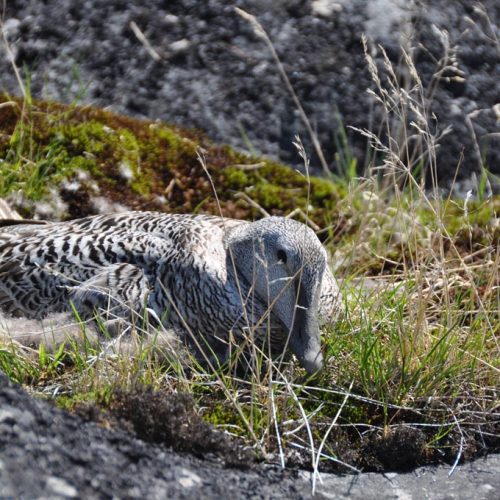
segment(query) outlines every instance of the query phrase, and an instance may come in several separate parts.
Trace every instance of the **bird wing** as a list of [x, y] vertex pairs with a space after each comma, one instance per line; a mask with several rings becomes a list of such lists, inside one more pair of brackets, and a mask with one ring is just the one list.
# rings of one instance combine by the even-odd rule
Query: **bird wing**
[[[67, 222], [51, 223], [44, 225], [26, 225], [10, 226], [8, 231], [0, 231], [0, 309], [7, 313], [39, 317], [52, 310], [60, 310], [67, 305], [67, 288], [77, 285], [82, 285], [105, 268], [120, 263], [132, 264], [142, 269], [153, 287], [157, 279], [160, 267], [189, 276], [196, 276], [199, 284], [209, 288], [216, 298], [221, 294], [227, 280], [225, 252], [223, 242], [224, 232], [219, 218], [207, 216], [173, 215], [150, 212], [129, 212], [117, 214], [89, 217]], [[229, 218], [226, 225], [233, 224]]]

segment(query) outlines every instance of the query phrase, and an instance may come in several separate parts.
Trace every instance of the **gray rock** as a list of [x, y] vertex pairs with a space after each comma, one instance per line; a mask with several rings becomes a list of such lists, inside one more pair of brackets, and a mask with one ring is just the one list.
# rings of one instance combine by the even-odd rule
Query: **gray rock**
[[[335, 156], [340, 135], [338, 110], [344, 126], [367, 128], [378, 133], [383, 111], [365, 91], [373, 86], [362, 50], [361, 37], [363, 31], [384, 46], [390, 60], [397, 66], [401, 59], [400, 42], [412, 34], [412, 47], [425, 46], [413, 52], [417, 69], [426, 88], [434, 87], [428, 111], [436, 115], [430, 126], [442, 130], [451, 125], [451, 133], [443, 138], [437, 151], [439, 175], [444, 184], [452, 179], [459, 164], [459, 182], [470, 180], [472, 172], [478, 173], [481, 153], [492, 171], [500, 174], [499, 123], [491, 109], [500, 101], [500, 54], [494, 38], [499, 36], [499, 9], [497, 0], [478, 2], [466, 0], [427, 0], [408, 2], [397, 0], [282, 1], [240, 0], [235, 2], [182, 0], [173, 3], [114, 0], [18, 1], [7, 2], [7, 18], [21, 20], [9, 37], [18, 66], [30, 70], [33, 93], [67, 101], [77, 98], [129, 114], [168, 121], [205, 130], [212, 139], [298, 165], [302, 163], [292, 143], [296, 133], [302, 136], [317, 171], [319, 165], [300, 117], [265, 44], [256, 37], [248, 23], [234, 12], [234, 4], [258, 16], [274, 43], [292, 83], [318, 135], [328, 162], [337, 173], [340, 168]], [[436, 80], [431, 79], [444, 52], [443, 39], [435, 27], [447, 31], [455, 62]], [[361, 167], [368, 159], [365, 138], [347, 128], [353, 151]], [[17, 82], [7, 60], [0, 61], [3, 88], [19, 93]], [[138, 27], [148, 43], [141, 42], [131, 28], [132, 21]], [[384, 66], [381, 52], [374, 56], [378, 67]], [[151, 57], [147, 44], [161, 57]], [[409, 71], [401, 69], [402, 82]]]
[[[323, 483], [318, 483], [317, 492], [326, 498], [336, 500], [347, 498], [354, 500], [377, 500], [381, 498], [404, 500], [464, 500], [468, 499], [481, 500], [497, 500], [500, 489], [500, 455], [492, 455], [487, 458], [459, 466], [452, 472], [452, 466], [422, 467], [410, 473], [388, 473], [384, 474], [374, 473], [365, 473], [357, 476], [347, 475], [343, 476], [328, 474], [322, 476]], [[308, 472], [304, 476], [306, 480], [312, 480]]]
[[0, 498], [165, 498], [308, 498], [310, 489], [306, 482], [298, 480], [296, 471], [282, 471], [275, 467], [260, 467], [244, 471], [236, 469], [225, 469], [220, 461], [212, 460], [203, 461], [187, 454], [176, 453], [165, 447], [146, 443], [120, 430], [106, 429], [57, 409], [47, 402], [32, 398], [0, 373], [0, 409], [8, 408], [9, 416], [0, 420]]

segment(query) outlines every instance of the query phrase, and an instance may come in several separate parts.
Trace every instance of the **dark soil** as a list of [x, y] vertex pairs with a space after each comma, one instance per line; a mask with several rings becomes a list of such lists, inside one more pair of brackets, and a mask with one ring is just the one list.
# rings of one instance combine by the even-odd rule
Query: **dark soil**
[[226, 434], [217, 431], [202, 419], [196, 410], [193, 399], [189, 394], [175, 393], [168, 395], [145, 388], [130, 393], [124, 392], [119, 392], [113, 396], [113, 401], [109, 411], [110, 417], [116, 419], [118, 424], [125, 428], [129, 427], [142, 440], [153, 443], [164, 444], [178, 451], [190, 453], [200, 458], [214, 456], [221, 460], [227, 465], [243, 468], [247, 468], [257, 460], [254, 453], [249, 449], [236, 442]]
[[[500, 452], [499, 419], [492, 415], [483, 417], [473, 424], [459, 428], [455, 426], [440, 427], [435, 425], [439, 417], [428, 408], [421, 412], [416, 411], [411, 414], [390, 417], [391, 426], [384, 426], [381, 412], [365, 406], [361, 409], [365, 414], [365, 421], [358, 424], [351, 422], [346, 426], [336, 426], [330, 433], [325, 443], [325, 453], [335, 457], [339, 462], [325, 460], [321, 462], [321, 470], [328, 472], [349, 472], [353, 470], [343, 464], [347, 464], [365, 472], [407, 472], [423, 465], [442, 463], [453, 464], [457, 458], [463, 463], [491, 453]], [[305, 450], [291, 452], [287, 457], [289, 466], [310, 469], [310, 452]], [[319, 436], [323, 436], [332, 420], [319, 418], [309, 427]], [[297, 435], [304, 444], [308, 442], [307, 430]]]
[[[458, 455], [461, 462], [469, 461], [489, 453], [500, 452], [500, 436], [497, 429], [499, 422], [493, 415], [478, 418], [475, 424], [462, 429], [455, 427], [446, 429], [435, 426], [417, 425], [438, 422], [438, 416], [433, 414], [432, 408], [424, 408], [420, 411], [392, 412], [385, 416], [392, 422], [390, 426], [384, 427], [384, 415], [378, 407], [363, 402], [357, 410], [363, 415], [362, 422], [345, 427], [337, 426], [331, 431], [325, 444], [325, 452], [335, 457], [338, 461], [325, 460], [321, 462], [321, 472], [352, 472], [350, 466], [365, 472], [406, 472], [423, 465], [441, 463], [453, 464]], [[128, 392], [117, 391], [103, 410], [95, 406], [80, 406], [75, 409], [78, 415], [104, 425], [122, 428], [146, 442], [165, 445], [177, 452], [187, 452], [199, 458], [216, 458], [227, 466], [245, 469], [258, 463], [279, 463], [279, 450], [277, 440], [272, 438], [266, 441], [266, 458], [244, 445], [243, 438], [237, 439], [218, 431], [202, 419], [191, 395], [174, 393], [157, 392], [145, 387]], [[311, 470], [311, 454], [307, 446], [299, 450], [288, 444], [283, 451], [287, 467]], [[207, 414], [214, 413], [220, 405], [220, 395], [208, 392], [200, 401]], [[315, 436], [323, 436], [332, 421], [326, 416], [311, 420], [310, 429]], [[240, 420], [236, 411], [228, 404], [224, 414], [229, 424], [236, 424]], [[308, 443], [308, 430], [304, 429], [292, 437], [292, 441]]]
[[[432, 90], [428, 105], [436, 132], [451, 125], [451, 133], [442, 139], [437, 153], [439, 178], [449, 184], [457, 168], [462, 190], [472, 188], [471, 173], [479, 171], [480, 154], [491, 171], [500, 174], [500, 160], [498, 106], [500, 95], [499, 3], [495, 0], [421, 0], [410, 2], [352, 0], [333, 2], [331, 12], [319, 12], [309, 0], [270, 2], [266, 0], [208, 1], [179, 0], [168, 2], [153, 0], [146, 3], [135, 0], [44, 1], [14, 0], [7, 2], [5, 23], [17, 66], [30, 71], [32, 94], [67, 101], [80, 99], [125, 113], [202, 129], [212, 139], [271, 156], [296, 165], [302, 163], [292, 143], [296, 133], [303, 138], [315, 169], [319, 168], [302, 121], [265, 44], [233, 10], [236, 5], [258, 16], [273, 42], [299, 98], [319, 136], [326, 158], [333, 170], [339, 172], [339, 145], [342, 141], [340, 124], [370, 129], [379, 134], [381, 109], [365, 90], [373, 86], [363, 54], [361, 36], [364, 31], [374, 43], [381, 43], [398, 70], [399, 83], [404, 85], [409, 73], [401, 62], [400, 40], [410, 35], [413, 58], [425, 88]], [[347, 128], [348, 137], [361, 170], [369, 159], [365, 138]], [[0, 63], [1, 87], [18, 94], [20, 90], [6, 57]], [[441, 69], [438, 62], [444, 52], [443, 40], [434, 27], [446, 30], [455, 62]], [[156, 53], [154, 60], [134, 33], [130, 23], [135, 23]], [[380, 50], [374, 57], [382, 71], [383, 60]], [[439, 78], [431, 76], [442, 69]], [[410, 140], [410, 148], [419, 146]]]

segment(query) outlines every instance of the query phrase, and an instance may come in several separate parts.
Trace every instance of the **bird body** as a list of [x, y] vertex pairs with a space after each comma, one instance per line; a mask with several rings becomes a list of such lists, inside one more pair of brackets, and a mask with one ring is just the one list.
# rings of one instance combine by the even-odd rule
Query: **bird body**
[[326, 264], [326, 252], [312, 230], [293, 220], [280, 217], [270, 217], [253, 223], [206, 215], [187, 215], [150, 212], [126, 212], [117, 214], [92, 216], [72, 221], [41, 224], [12, 224], [0, 229], [0, 310], [11, 316], [41, 319], [52, 313], [67, 311], [71, 301], [82, 317], [91, 317], [97, 310], [111, 316], [128, 318], [149, 311], [165, 325], [184, 335], [188, 344], [206, 345], [220, 358], [225, 359], [230, 335], [243, 342], [250, 336], [264, 346], [264, 339], [268, 339], [272, 356], [282, 355], [288, 345], [308, 372], [315, 372], [322, 364], [318, 317], [330, 323], [340, 310], [340, 292]]

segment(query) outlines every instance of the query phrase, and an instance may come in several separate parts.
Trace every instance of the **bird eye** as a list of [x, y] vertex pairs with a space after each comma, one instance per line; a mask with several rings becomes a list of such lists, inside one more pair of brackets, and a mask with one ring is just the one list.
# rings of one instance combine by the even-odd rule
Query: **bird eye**
[[285, 252], [285, 251], [280, 249], [280, 250], [277, 251], [277, 257], [280, 262], [284, 264], [288, 263], [287, 262], [287, 256]]

